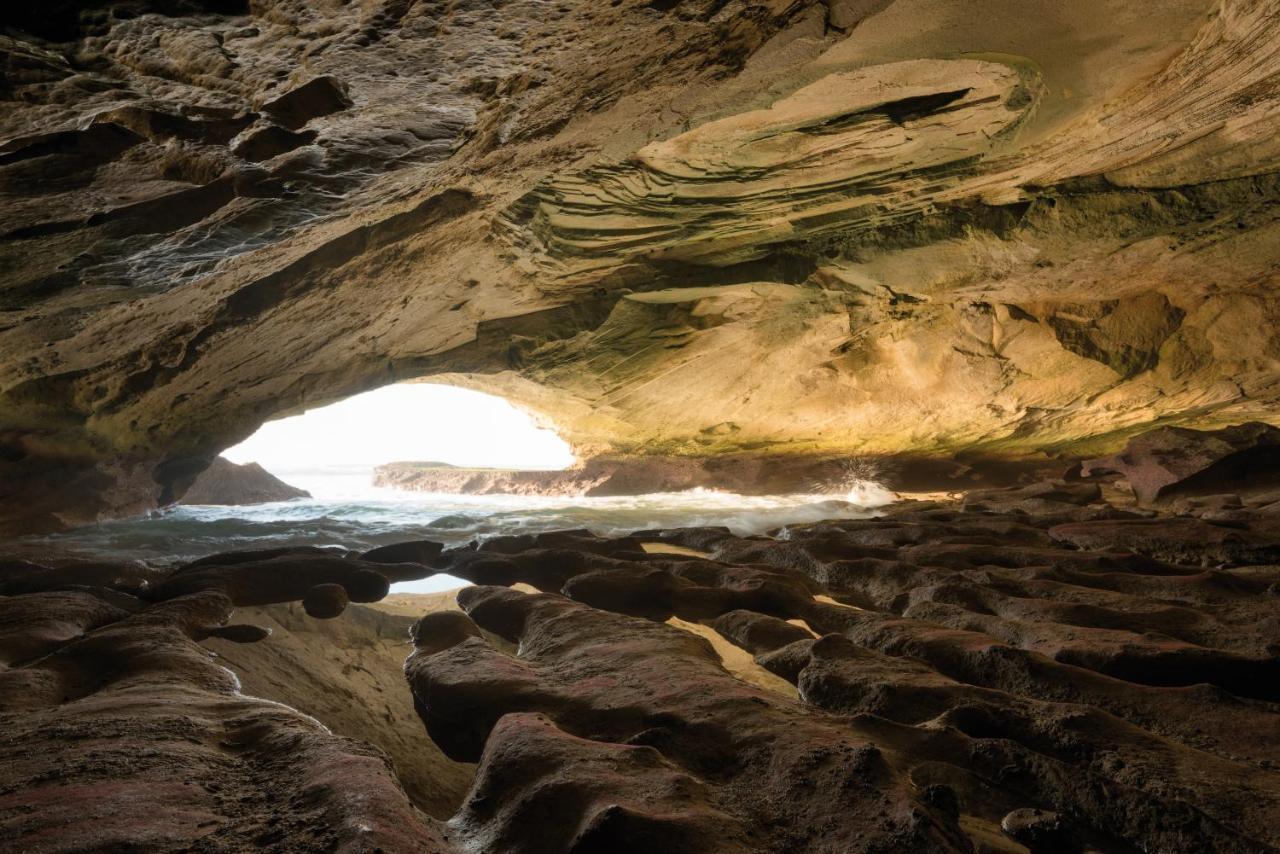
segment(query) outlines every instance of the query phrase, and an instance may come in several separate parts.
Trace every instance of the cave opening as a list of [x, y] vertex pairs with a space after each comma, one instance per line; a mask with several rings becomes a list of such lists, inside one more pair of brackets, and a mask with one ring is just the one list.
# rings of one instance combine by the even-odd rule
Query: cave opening
[[572, 448], [551, 429], [538, 424], [533, 416], [500, 397], [460, 387], [432, 383], [410, 382], [381, 387], [296, 415], [269, 421], [243, 441], [221, 454], [235, 464], [256, 463], [275, 476], [310, 493], [316, 499], [346, 499], [375, 496], [386, 501], [409, 497], [412, 493], [375, 486], [381, 465], [408, 464], [460, 470], [561, 470], [576, 462]]

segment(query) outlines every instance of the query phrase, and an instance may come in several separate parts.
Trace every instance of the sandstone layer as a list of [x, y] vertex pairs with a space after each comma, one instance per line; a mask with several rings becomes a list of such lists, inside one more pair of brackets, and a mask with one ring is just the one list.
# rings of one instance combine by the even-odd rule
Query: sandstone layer
[[[684, 528], [604, 540], [584, 531], [500, 537], [452, 550], [412, 541], [357, 555], [325, 548], [224, 553], [167, 571], [130, 564], [0, 564], [0, 754], [0, 845], [17, 850], [508, 852], [856, 852], [1271, 851], [1280, 846], [1280, 493], [1207, 497], [1169, 513], [1108, 504], [1097, 484], [1062, 482], [970, 494], [963, 502], [903, 502], [880, 518], [792, 526], [769, 536], [739, 537], [719, 528]], [[355, 604], [384, 598], [389, 583], [444, 571], [476, 583], [455, 595], [462, 611], [402, 599], [380, 613]], [[307, 705], [299, 711], [249, 694]]]
[[1204, 427], [1271, 417], [1279, 395], [1277, 316], [1280, 12], [1268, 0], [997, 1], [981, 8], [940, 0], [697, 0], [545, 3], [132, 0], [5, 11], [0, 44], [0, 528], [25, 534], [145, 510], [177, 499], [213, 457], [264, 422], [389, 382], [427, 376], [500, 393], [552, 422], [581, 454], [956, 454], [1022, 458], [1100, 455], [1152, 421]]

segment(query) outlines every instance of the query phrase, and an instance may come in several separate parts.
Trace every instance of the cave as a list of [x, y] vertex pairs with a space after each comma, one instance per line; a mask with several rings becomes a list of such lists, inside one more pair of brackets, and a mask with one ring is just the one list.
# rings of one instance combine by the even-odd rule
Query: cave
[[[392, 852], [1262, 852], [1280, 847], [1280, 7], [1266, 0], [613, 0], [322, 0], [63, 0], [0, 11], [0, 759], [0, 848], [17, 851]], [[343, 410], [367, 418], [357, 435], [381, 456], [348, 459], [285, 428]], [[383, 409], [380, 400], [437, 393], [428, 411]], [[488, 429], [510, 414], [531, 442]], [[338, 473], [360, 493], [327, 492]]]

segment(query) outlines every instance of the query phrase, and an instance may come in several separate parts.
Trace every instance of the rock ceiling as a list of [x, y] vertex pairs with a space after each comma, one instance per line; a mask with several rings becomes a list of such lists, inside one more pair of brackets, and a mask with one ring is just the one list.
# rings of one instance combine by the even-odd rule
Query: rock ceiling
[[1031, 455], [1103, 451], [1153, 420], [1209, 426], [1269, 416], [1280, 394], [1280, 10], [1265, 0], [1201, 0], [962, 3], [951, 0], [720, 0], [591, 2], [374, 0], [134, 0], [4, 12], [0, 63], [0, 528], [34, 531], [147, 508], [175, 497], [214, 454], [270, 419], [392, 381], [431, 376], [502, 393], [550, 419], [583, 452], [703, 454], [730, 451]]

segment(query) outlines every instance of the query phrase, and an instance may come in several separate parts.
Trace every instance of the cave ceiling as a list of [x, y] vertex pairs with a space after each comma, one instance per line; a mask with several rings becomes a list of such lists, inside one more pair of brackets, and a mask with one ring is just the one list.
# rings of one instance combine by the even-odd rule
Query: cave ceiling
[[1263, 0], [1066, 3], [937, 0], [510, 2], [140, 0], [5, 11], [0, 42], [0, 496], [8, 527], [45, 528], [148, 508], [174, 498], [211, 457], [269, 420], [390, 382], [432, 376], [502, 394], [551, 421], [582, 452], [709, 454], [727, 452], [1066, 454], [1106, 450], [1154, 421], [1208, 426], [1269, 417], [1280, 397], [1280, 9]]

